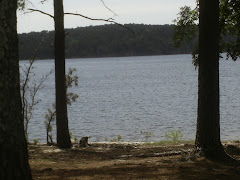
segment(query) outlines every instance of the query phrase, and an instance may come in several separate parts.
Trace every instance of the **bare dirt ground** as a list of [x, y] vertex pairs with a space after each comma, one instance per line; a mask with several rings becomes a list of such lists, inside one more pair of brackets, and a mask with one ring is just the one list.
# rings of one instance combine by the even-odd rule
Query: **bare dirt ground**
[[[48, 179], [52, 180], [57, 179], [70, 179], [79, 180], [92, 179], [96, 180], [103, 179], [121, 179], [125, 180], [136, 179], [148, 179], [173, 180], [177, 179], [190, 180], [204, 179], [211, 180], [223, 179], [230, 180], [240, 180], [240, 167], [226, 165], [210, 161], [192, 154], [194, 146], [190, 143], [171, 145], [151, 145], [132, 143], [91, 143], [91, 146], [86, 148], [81, 148], [76, 145], [76, 143], [72, 149], [60, 149], [54, 146], [40, 145], [29, 145], [30, 163], [34, 180], [35, 179]], [[227, 142], [223, 144], [228, 153], [237, 159], [240, 159], [240, 142]]]

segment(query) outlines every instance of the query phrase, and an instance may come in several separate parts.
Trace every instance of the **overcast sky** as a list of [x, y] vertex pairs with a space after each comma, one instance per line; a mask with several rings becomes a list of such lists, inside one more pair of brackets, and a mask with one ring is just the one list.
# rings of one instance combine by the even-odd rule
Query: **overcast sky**
[[[177, 15], [180, 7], [186, 5], [194, 7], [195, 5], [195, 0], [104, 0], [105, 4], [118, 15], [116, 17], [112, 12], [105, 8], [101, 0], [64, 0], [64, 8], [65, 12], [78, 13], [93, 18], [114, 18], [116, 22], [124, 24], [126, 23], [151, 24], [156, 24], [160, 25], [165, 24], [172, 24]], [[54, 26], [53, 19], [45, 15], [36, 12], [30, 13], [18, 12], [18, 31], [19, 33], [35, 31], [49, 30], [53, 30]], [[65, 15], [65, 28], [73, 28], [94, 25], [106, 24], [106, 23], [87, 20], [83, 18], [75, 16]], [[40, 3], [41, 0], [29, 0], [32, 2], [27, 4], [27, 8], [31, 8], [38, 9], [53, 15], [53, 0], [49, 0], [43, 4]]]

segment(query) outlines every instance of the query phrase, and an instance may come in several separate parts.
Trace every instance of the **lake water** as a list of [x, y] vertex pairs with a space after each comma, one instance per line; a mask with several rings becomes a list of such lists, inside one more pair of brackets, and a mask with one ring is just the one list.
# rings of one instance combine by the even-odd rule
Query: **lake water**
[[[77, 68], [76, 74], [79, 78], [79, 86], [70, 90], [80, 95], [77, 101], [68, 107], [69, 121], [69, 128], [73, 135], [79, 138], [85, 136], [91, 136], [90, 141], [104, 141], [104, 138], [113, 139], [120, 135], [124, 141], [154, 141], [165, 140], [165, 132], [172, 130], [181, 130], [185, 140], [193, 140], [195, 136], [197, 113], [197, 71], [192, 64], [191, 55], [170, 55], [168, 56], [154, 56], [111, 58], [69, 59], [66, 63], [67, 68], [71, 67]], [[221, 136], [222, 140], [239, 140], [240, 134], [239, 127], [240, 129], [240, 99], [239, 95], [240, 89], [240, 62], [221, 60], [220, 62], [221, 126]], [[35, 108], [33, 117], [29, 125], [29, 140], [37, 139], [42, 142], [46, 142], [46, 131], [44, 123], [45, 115], [54, 102], [55, 96], [55, 84], [54, 73], [44, 82], [45, 88], [39, 91], [37, 98], [42, 100]], [[45, 60], [43, 61], [36, 61], [34, 71], [39, 78], [54, 68], [54, 60]], [[141, 131], [151, 133], [151, 137], [147, 139]], [[21, 61], [20, 65], [24, 65], [28, 61]], [[55, 126], [53, 130], [55, 133]]]

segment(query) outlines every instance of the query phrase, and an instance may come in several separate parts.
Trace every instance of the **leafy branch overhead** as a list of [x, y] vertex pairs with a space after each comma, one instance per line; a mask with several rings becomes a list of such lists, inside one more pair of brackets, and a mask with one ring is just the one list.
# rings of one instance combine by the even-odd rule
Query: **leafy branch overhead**
[[187, 41], [191, 40], [196, 37], [196, 34], [198, 30], [198, 24], [199, 10], [197, 6], [193, 11], [190, 7], [186, 6], [180, 8], [180, 12], [178, 14], [179, 16], [174, 21], [175, 25], [176, 23], [174, 38], [174, 42], [175, 46], [179, 47], [182, 43], [186, 43]]
[[[236, 0], [222, 0], [219, 7], [220, 15], [219, 21], [220, 35], [220, 43], [219, 41], [220, 49], [220, 53], [227, 52], [227, 59], [231, 57], [235, 61], [240, 55], [240, 1]], [[193, 10], [192, 8], [187, 6], [181, 7], [178, 16], [174, 21], [175, 25], [176, 23], [174, 38], [174, 43], [177, 48], [184, 43], [195, 38], [198, 32], [199, 5], [199, 1], [197, 0], [196, 2], [196, 6]], [[193, 53], [193, 63], [198, 66], [198, 46]]]

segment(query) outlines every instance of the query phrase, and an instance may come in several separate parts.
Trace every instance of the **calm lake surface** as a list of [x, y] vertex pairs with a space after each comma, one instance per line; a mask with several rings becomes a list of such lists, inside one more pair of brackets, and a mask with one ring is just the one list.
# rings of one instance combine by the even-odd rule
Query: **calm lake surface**
[[[154, 56], [111, 58], [71, 59], [66, 62], [67, 69], [70, 67], [77, 68], [76, 74], [79, 78], [79, 86], [70, 90], [76, 93], [80, 96], [75, 103], [68, 107], [69, 121], [69, 127], [74, 137], [92, 136], [90, 141], [105, 141], [105, 138], [112, 139], [116, 138], [121, 135], [123, 141], [154, 141], [165, 140], [165, 132], [172, 130], [182, 130], [184, 140], [191, 140], [195, 138], [196, 123], [197, 115], [197, 71], [192, 64], [191, 55], [170, 55], [168, 56]], [[240, 110], [240, 99], [239, 95], [240, 89], [240, 62], [221, 60], [220, 67], [221, 135], [222, 140], [239, 140], [240, 134]], [[44, 83], [45, 87], [38, 94], [37, 98], [42, 100], [35, 108], [34, 115], [29, 125], [29, 140], [37, 139], [41, 142], [46, 142], [45, 115], [54, 102], [55, 96], [55, 78], [53, 73]], [[34, 73], [38, 76], [35, 81], [54, 68], [54, 60], [35, 61]], [[151, 136], [147, 139], [142, 132], [151, 132]], [[20, 63], [21, 67], [29, 61], [21, 61]], [[55, 139], [55, 124], [54, 126], [54, 141]]]

